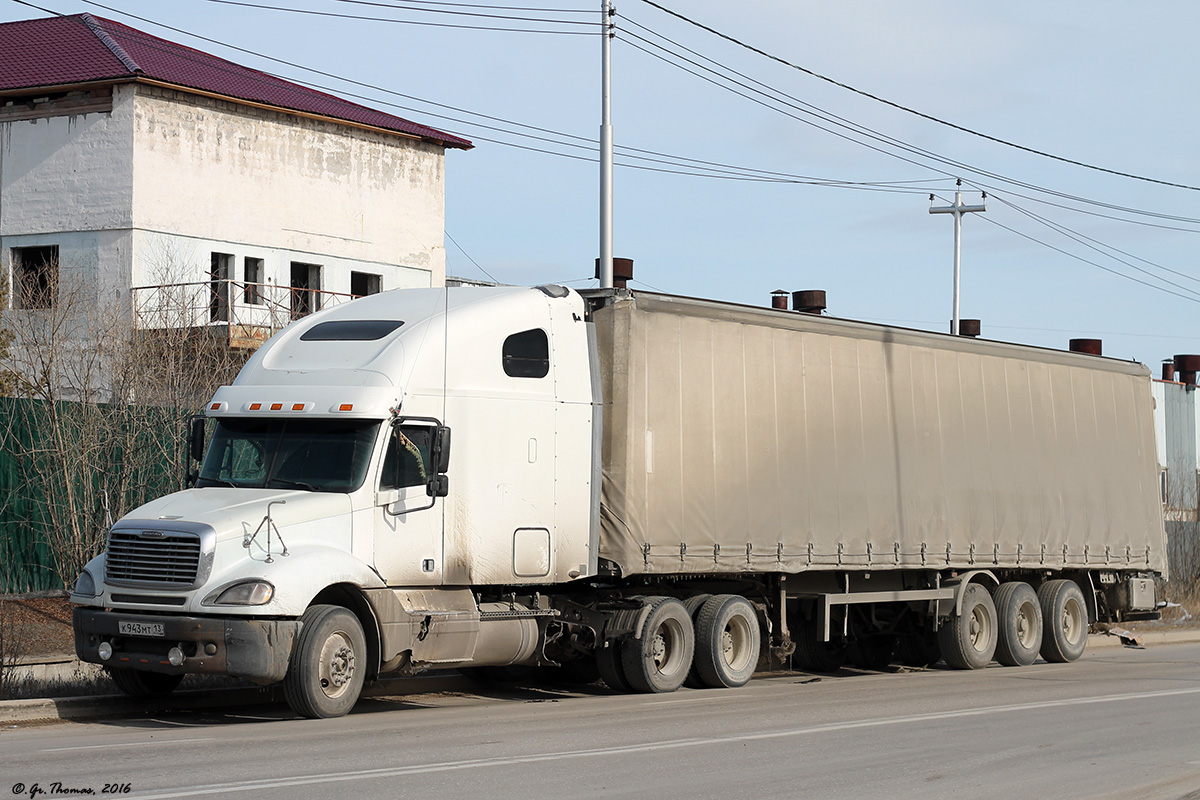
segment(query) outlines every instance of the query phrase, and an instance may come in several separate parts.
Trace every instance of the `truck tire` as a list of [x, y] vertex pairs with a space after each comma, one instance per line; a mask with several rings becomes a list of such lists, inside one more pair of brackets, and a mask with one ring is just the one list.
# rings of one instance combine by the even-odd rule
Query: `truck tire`
[[[700, 609], [713, 595], [707, 594], [698, 594], [684, 599], [683, 604], [693, 621], [693, 627]], [[695, 660], [699, 653], [698, 643], [692, 666], [685, 680], [683, 685], [690, 688], [705, 688], [706, 685], [700, 677], [695, 666]], [[698, 641], [698, 631], [696, 637]]]
[[795, 642], [796, 646], [794, 657], [798, 666], [805, 671], [827, 673], [837, 672], [846, 661], [847, 649], [846, 644], [835, 641], [824, 641], [817, 622], [813, 619], [802, 622], [798, 629]]
[[183, 674], [170, 674], [144, 671], [118, 667], [109, 667], [105, 669], [116, 686], [122, 693], [133, 698], [146, 699], [161, 698], [170, 695], [179, 685], [183, 678]]
[[283, 683], [287, 703], [296, 714], [308, 718], [329, 718], [343, 716], [351, 710], [359, 698], [364, 680], [366, 646], [361, 624], [351, 612], [339, 606], [317, 605], [307, 609], [301, 619], [301, 630], [296, 639]]
[[957, 669], [980, 669], [987, 666], [993, 658], [997, 644], [998, 630], [996, 609], [991, 596], [985, 588], [978, 584], [969, 584], [963, 596], [961, 614], [951, 617], [938, 631], [940, 649], [947, 665]]
[[711, 597], [701, 607], [695, 621], [695, 645], [694, 668], [704, 686], [716, 688], [733, 688], [745, 685], [753, 675], [759, 659], [761, 636], [757, 614], [753, 606], [742, 596], [725, 594]]
[[695, 636], [691, 618], [680, 600], [664, 597], [649, 598], [651, 609], [645, 620], [640, 638], [627, 638], [621, 645], [621, 661], [626, 679], [635, 691], [651, 693], [673, 692], [681, 686], [693, 663]]
[[1043, 634], [1040, 652], [1045, 661], [1063, 663], [1077, 660], [1083, 653], [1087, 643], [1088, 629], [1088, 616], [1083, 593], [1074, 581], [1063, 579], [1046, 581], [1038, 589], [1037, 596], [1040, 603], [1043, 620]]
[[1042, 644], [1043, 632], [1043, 617], [1039, 598], [1030, 585], [1022, 581], [1005, 582], [998, 587], [993, 596], [998, 618], [998, 638], [995, 658], [1001, 664], [1007, 666], [1028, 666], [1036, 660]]
[[626, 678], [622, 664], [621, 649], [623, 642], [619, 640], [613, 640], [605, 647], [597, 647], [595, 657], [597, 670], [602, 681], [612, 690], [619, 693], [628, 693], [632, 691], [632, 687]]

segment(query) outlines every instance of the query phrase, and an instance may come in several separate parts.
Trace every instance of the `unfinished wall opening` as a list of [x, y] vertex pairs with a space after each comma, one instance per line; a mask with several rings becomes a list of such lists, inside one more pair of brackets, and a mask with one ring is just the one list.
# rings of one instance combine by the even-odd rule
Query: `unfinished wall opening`
[[234, 259], [232, 254], [219, 253], [213, 252], [211, 256], [210, 281], [209, 322], [228, 322], [230, 297], [229, 288]]
[[263, 258], [245, 257], [243, 277], [244, 287], [244, 303], [252, 305], [262, 305], [264, 301], [264, 263]]
[[293, 319], [313, 313], [320, 310], [321, 270], [320, 265], [297, 262], [291, 262], [290, 268], [291, 306], [291, 312]]
[[14, 308], [29, 309], [48, 309], [54, 306], [57, 295], [59, 275], [59, 249], [57, 245], [48, 246], [16, 247], [11, 249], [11, 258], [13, 277], [12, 304]]
[[350, 275], [350, 294], [356, 297], [360, 297], [379, 293], [381, 290], [381, 275], [352, 271]]

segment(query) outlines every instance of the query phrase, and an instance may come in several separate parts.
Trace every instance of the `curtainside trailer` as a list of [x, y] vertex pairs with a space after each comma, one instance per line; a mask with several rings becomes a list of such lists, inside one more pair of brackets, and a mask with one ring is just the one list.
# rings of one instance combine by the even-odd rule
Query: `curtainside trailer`
[[789, 663], [816, 671], [944, 661], [955, 668], [1074, 661], [1085, 648], [1089, 623], [1156, 615], [1156, 581], [1167, 573], [1148, 369], [1137, 363], [784, 311], [617, 289], [586, 292], [543, 286], [402, 290], [373, 295], [302, 318], [266, 342], [230, 386], [220, 388], [188, 435], [200, 466], [192, 488], [152, 501], [114, 524], [104, 552], [86, 566], [72, 594], [77, 654], [106, 667], [121, 690], [140, 696], [169, 693], [186, 673], [226, 673], [264, 684], [282, 681], [292, 709], [306, 717], [338, 716], [351, 710], [366, 680], [452, 667], [495, 678], [520, 667], [533, 679], [602, 680], [616, 692], [742, 686], [762, 667]]

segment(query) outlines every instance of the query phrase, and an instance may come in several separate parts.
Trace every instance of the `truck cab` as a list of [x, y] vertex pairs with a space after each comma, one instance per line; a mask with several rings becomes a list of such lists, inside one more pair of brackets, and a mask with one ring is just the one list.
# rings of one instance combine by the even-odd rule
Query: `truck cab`
[[[205, 409], [211, 441], [192, 487], [140, 507], [113, 525], [105, 552], [87, 565], [73, 593], [77, 650], [82, 659], [107, 666], [120, 686], [135, 695], [167, 692], [188, 672], [223, 673], [271, 684], [296, 672], [304, 631], [329, 620], [312, 618], [312, 608], [335, 608], [342, 629], [348, 612], [362, 631], [341, 631], [315, 653], [316, 666], [292, 682], [317, 687], [307, 706], [322, 705], [321, 694], [390, 669], [418, 670], [425, 664], [509, 662], [530, 657], [537, 624], [510, 625], [503, 653], [490, 657], [474, 590], [480, 587], [523, 587], [568, 582], [595, 574], [597, 557], [598, 382], [582, 297], [565, 287], [406, 290], [373, 295], [298, 320], [254, 354], [232, 385], [220, 388]], [[354, 637], [362, 636], [364, 651], [355, 653]]]

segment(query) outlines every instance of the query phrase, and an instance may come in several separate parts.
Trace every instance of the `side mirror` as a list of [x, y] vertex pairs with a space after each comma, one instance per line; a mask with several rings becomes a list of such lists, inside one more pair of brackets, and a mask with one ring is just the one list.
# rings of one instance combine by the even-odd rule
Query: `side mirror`
[[[449, 463], [451, 436], [451, 429], [446, 426], [438, 426], [434, 432], [430, 454], [434, 472], [441, 477], [448, 471]], [[444, 494], [430, 496], [446, 496]]]
[[444, 474], [439, 474], [429, 478], [426, 487], [428, 496], [435, 498], [440, 497], [446, 497], [449, 492], [449, 485], [448, 476]]
[[203, 461], [205, 450], [205, 425], [206, 419], [202, 416], [195, 416], [190, 419], [190, 426], [188, 438], [189, 455], [192, 460], [198, 462]]

